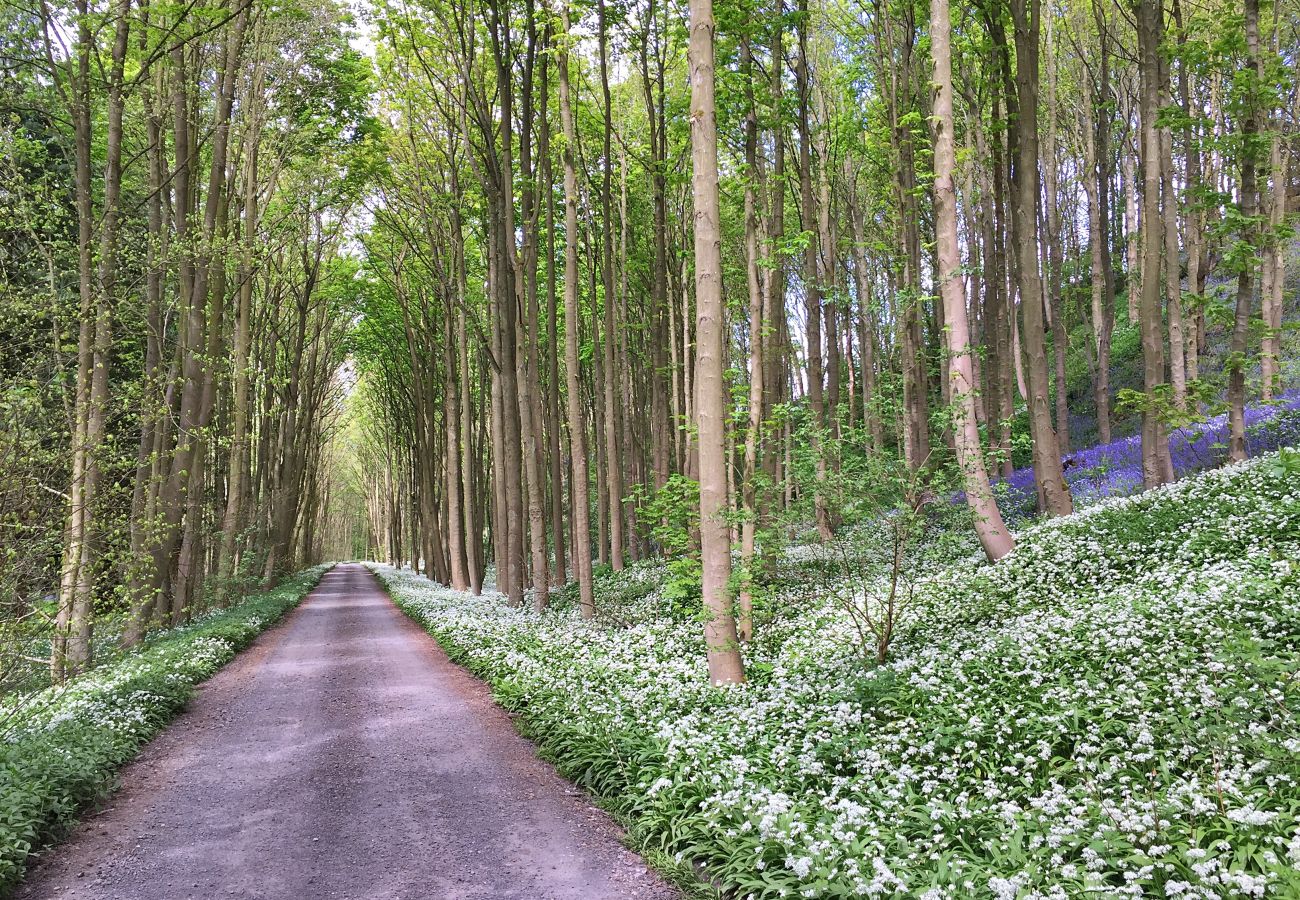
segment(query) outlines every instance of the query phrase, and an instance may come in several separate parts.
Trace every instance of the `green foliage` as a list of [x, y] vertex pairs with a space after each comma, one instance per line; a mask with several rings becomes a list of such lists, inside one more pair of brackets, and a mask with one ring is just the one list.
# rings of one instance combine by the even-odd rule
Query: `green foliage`
[[669, 576], [661, 591], [673, 614], [697, 612], [702, 594], [702, 571], [699, 552], [699, 481], [674, 473], [659, 490], [643, 495], [637, 508], [638, 520], [652, 523], [651, 534], [666, 559]]
[[137, 652], [15, 707], [8, 700], [0, 704], [0, 893], [12, 887], [21, 876], [28, 856], [63, 835], [80, 811], [112, 789], [114, 772], [181, 711], [195, 688], [301, 600], [329, 567], [319, 566], [283, 580], [276, 588], [236, 606], [161, 635]]
[[1121, 388], [1116, 395], [1115, 411], [1122, 415], [1142, 415], [1150, 411], [1168, 428], [1187, 428], [1205, 422], [1210, 414], [1219, 412], [1218, 387], [1203, 379], [1192, 379], [1186, 383], [1186, 395], [1181, 409], [1176, 402], [1171, 384], [1160, 384], [1150, 391], [1141, 391], [1129, 388]]
[[1278, 477], [1300, 477], [1300, 449], [1282, 448], [1276, 458], [1272, 459], [1269, 464], [1271, 472]]

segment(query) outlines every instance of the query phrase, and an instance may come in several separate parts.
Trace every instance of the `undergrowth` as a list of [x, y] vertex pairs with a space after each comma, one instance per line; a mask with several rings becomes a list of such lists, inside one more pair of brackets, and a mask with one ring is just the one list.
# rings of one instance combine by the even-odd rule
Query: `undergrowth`
[[65, 834], [79, 812], [111, 791], [116, 771], [182, 710], [197, 684], [208, 678], [295, 605], [314, 587], [329, 566], [318, 566], [282, 580], [276, 587], [236, 606], [159, 635], [138, 651], [99, 667], [72, 681], [23, 700], [21, 708], [7, 711], [0, 702], [0, 894], [7, 895], [20, 878], [30, 855]]
[[498, 700], [566, 777], [585, 787], [630, 821], [634, 843], [694, 865], [732, 896], [996, 898], [1300, 896], [1300, 675], [1300, 482], [1276, 454], [1024, 529], [1012, 556], [992, 566], [967, 557], [925, 572], [885, 665], [864, 663], [835, 581], [783, 577], [757, 641], [745, 649], [750, 683], [720, 690], [708, 687], [700, 627], [680, 620], [657, 588], [652, 563], [604, 577], [600, 593], [616, 602], [616, 612], [589, 624], [568, 608], [542, 614], [452, 592], [405, 571], [377, 567], [396, 602], [441, 642], [451, 657], [490, 683]]

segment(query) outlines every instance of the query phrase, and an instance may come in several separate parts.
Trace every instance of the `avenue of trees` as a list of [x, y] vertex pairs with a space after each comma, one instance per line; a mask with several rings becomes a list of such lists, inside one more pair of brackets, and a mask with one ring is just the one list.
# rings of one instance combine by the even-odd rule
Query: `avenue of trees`
[[[330, 0], [223, 0], [201, 7], [144, 0], [15, 0], [0, 13], [0, 530], [4, 616], [52, 618], [51, 676], [59, 678], [90, 664], [97, 617], [120, 615], [124, 644], [309, 561], [362, 555], [415, 566], [461, 591], [493, 584], [514, 604], [544, 608], [571, 581], [584, 616], [596, 615], [593, 571], [672, 551], [696, 560], [712, 681], [739, 682], [759, 570], [796, 521], [831, 539], [869, 478], [915, 484], [946, 471], [962, 486], [983, 550], [994, 560], [1013, 548], [990, 482], [1032, 463], [1039, 511], [1060, 516], [1074, 507], [1064, 472], [1072, 448], [1110, 440], [1138, 417], [1146, 486], [1173, 479], [1167, 432], [1223, 400], [1230, 415], [1230, 458], [1245, 458], [1245, 404], [1280, 393], [1287, 217], [1296, 202], [1296, 0], [928, 0], [375, 0], [359, 24]], [[1140, 389], [1111, 384], [1116, 335], [1140, 337]]]
[[331, 4], [219, 3], [208, 7], [116, 1], [104, 4], [6, 3], [0, 23], [0, 389], [3, 397], [0, 579], [7, 620], [50, 620], [50, 674], [56, 680], [91, 663], [96, 614], [115, 614], [122, 644], [136, 644], [150, 628], [187, 621], [193, 613], [319, 557], [325, 498], [321, 448], [339, 409], [350, 271], [338, 252], [377, 160], [367, 60], [348, 45], [345, 11]]

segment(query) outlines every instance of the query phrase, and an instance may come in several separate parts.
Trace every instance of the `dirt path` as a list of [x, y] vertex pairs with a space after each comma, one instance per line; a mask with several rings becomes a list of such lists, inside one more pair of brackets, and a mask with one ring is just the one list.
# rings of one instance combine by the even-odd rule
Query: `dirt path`
[[447, 660], [434, 641], [396, 610], [363, 566], [337, 566], [297, 610], [203, 686], [187, 712], [123, 771], [121, 791], [33, 869], [17, 897], [143, 900], [189, 898], [366, 898], [600, 898], [671, 898], [677, 895], [620, 843], [617, 826], [536, 756], [481, 684]]

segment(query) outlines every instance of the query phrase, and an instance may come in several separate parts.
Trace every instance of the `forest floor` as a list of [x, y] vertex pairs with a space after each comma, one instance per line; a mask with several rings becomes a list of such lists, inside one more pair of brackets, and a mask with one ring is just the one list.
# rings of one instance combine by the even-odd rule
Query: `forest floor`
[[187, 712], [122, 771], [120, 791], [31, 870], [19, 898], [305, 898], [668, 898], [677, 895], [622, 843], [617, 825], [535, 755], [481, 682], [447, 660], [434, 641], [394, 608], [372, 574], [357, 564], [332, 569], [302, 605], [202, 687]]
[[[894, 528], [888, 519], [863, 520], [841, 529], [832, 542], [785, 546], [759, 582], [755, 637], [744, 650], [747, 682], [721, 690], [708, 686], [699, 600], [684, 596], [681, 574], [662, 560], [642, 561], [595, 578], [596, 619], [581, 619], [575, 589], [557, 593], [546, 613], [510, 606], [495, 592], [476, 597], [435, 584], [408, 569], [372, 565], [398, 606], [435, 636], [453, 659], [491, 684], [496, 698], [566, 776], [587, 787], [627, 822], [633, 844], [692, 865], [728, 896], [763, 898], [876, 896], [953, 900], [1060, 900], [1089, 897], [1300, 897], [1300, 553], [1300, 451], [1287, 450], [1205, 472], [1139, 495], [1104, 498], [1070, 516], [1024, 524], [1013, 552], [996, 564], [986, 563], [959, 506], [932, 503], [930, 532], [893, 581]], [[901, 605], [884, 665], [863, 610], [879, 625], [892, 584]]]

